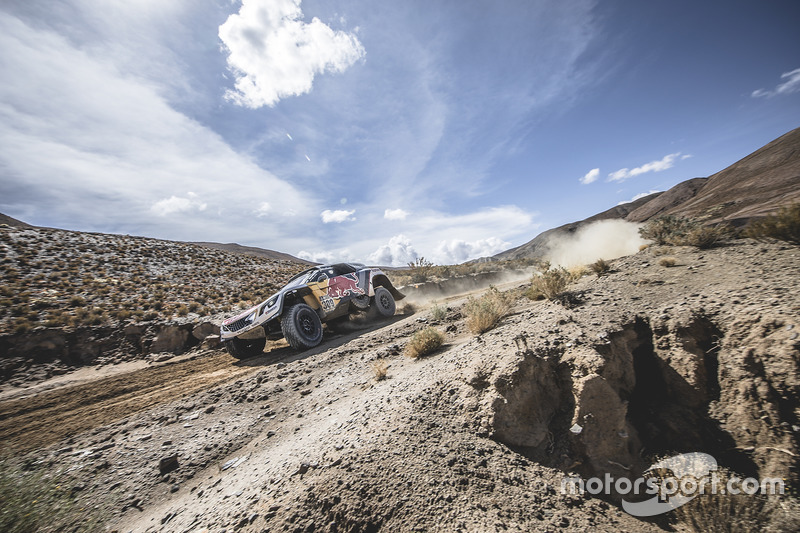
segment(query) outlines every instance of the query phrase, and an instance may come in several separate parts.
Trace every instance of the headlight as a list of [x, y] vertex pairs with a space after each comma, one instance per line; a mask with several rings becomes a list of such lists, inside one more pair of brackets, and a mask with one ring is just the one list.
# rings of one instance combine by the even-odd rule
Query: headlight
[[272, 308], [276, 303], [278, 299], [278, 295], [275, 295], [266, 301], [267, 308]]

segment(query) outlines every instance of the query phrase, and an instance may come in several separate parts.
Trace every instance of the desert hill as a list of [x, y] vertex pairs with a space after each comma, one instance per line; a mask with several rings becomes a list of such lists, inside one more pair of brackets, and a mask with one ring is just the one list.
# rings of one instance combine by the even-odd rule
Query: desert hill
[[526, 257], [540, 258], [546, 255], [548, 242], [573, 233], [596, 220], [621, 219], [633, 222], [643, 222], [664, 215], [673, 215], [701, 220], [709, 224], [724, 222], [737, 226], [745, 225], [749, 220], [777, 212], [779, 208], [800, 200], [800, 127], [771, 142], [723, 170], [707, 178], [695, 178], [684, 181], [662, 193], [655, 193], [635, 202], [621, 205], [583, 220], [545, 231], [527, 243], [493, 256], [492, 260], [515, 259]]
[[0, 225], [6, 225], [12, 227], [33, 227], [26, 223], [9, 216], [0, 213]]
[[268, 249], [259, 248], [259, 247], [244, 246], [237, 243], [231, 243], [195, 242], [190, 242], [192, 244], [239, 254], [261, 257], [269, 259], [287, 261], [310, 265], [317, 264], [303, 259], [298, 258], [289, 254]]

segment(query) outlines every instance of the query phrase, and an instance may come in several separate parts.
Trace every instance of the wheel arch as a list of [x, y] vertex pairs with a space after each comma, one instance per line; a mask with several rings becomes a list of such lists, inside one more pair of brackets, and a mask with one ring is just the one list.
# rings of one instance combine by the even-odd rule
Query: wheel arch
[[405, 295], [395, 288], [389, 279], [385, 274], [381, 273], [381, 274], [376, 275], [372, 278], [373, 290], [374, 292], [375, 287], [383, 287], [387, 289], [392, 294], [393, 298], [397, 301], [405, 298]]

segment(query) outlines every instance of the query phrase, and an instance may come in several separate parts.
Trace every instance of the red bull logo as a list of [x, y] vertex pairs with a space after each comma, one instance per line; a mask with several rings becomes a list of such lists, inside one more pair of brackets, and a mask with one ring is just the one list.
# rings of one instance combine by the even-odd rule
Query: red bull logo
[[338, 299], [348, 296], [357, 296], [365, 294], [365, 290], [360, 286], [358, 277], [355, 273], [351, 273], [329, 279], [327, 296]]

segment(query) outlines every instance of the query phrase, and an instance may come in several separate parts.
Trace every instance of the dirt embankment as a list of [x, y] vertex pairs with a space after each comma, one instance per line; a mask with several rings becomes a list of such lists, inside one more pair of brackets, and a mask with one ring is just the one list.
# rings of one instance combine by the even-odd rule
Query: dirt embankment
[[[120, 531], [397, 531], [551, 531], [559, 528], [607, 531], [655, 531], [669, 528], [669, 516], [648, 523], [627, 515], [610, 499], [562, 494], [559, 486], [568, 473], [633, 475], [650, 464], [652, 456], [687, 451], [704, 451], [745, 474], [781, 476], [793, 481], [797, 471], [800, 342], [798, 335], [800, 251], [796, 247], [740, 241], [716, 250], [671, 249], [675, 267], [663, 266], [658, 248], [616, 261], [612, 272], [602, 278], [586, 277], [572, 286], [564, 303], [520, 300], [496, 329], [476, 337], [467, 331], [459, 300], [449, 300], [447, 317], [436, 323], [426, 310], [346, 335], [327, 335], [322, 347], [300, 355], [283, 348], [238, 364], [217, 352], [190, 361], [148, 369], [0, 403], [0, 439], [26, 449], [28, 461], [71, 478], [87, 501], [102, 502], [110, 526]], [[412, 333], [430, 324], [448, 333], [446, 347], [426, 358], [414, 361], [401, 356], [402, 346]], [[389, 362], [388, 379], [377, 381], [369, 364], [379, 358]]]

